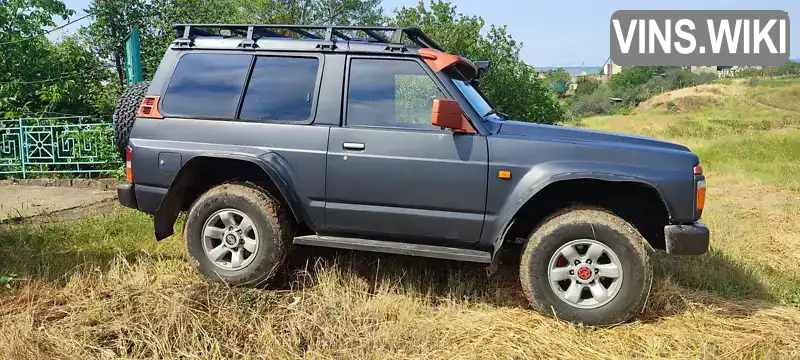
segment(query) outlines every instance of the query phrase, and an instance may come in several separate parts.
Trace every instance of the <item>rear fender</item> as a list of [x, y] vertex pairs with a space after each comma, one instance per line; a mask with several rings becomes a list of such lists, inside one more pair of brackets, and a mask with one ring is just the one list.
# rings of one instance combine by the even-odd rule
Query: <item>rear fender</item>
[[192, 177], [192, 163], [204, 158], [229, 159], [246, 161], [254, 164], [263, 170], [278, 190], [293, 214], [296, 221], [311, 225], [309, 218], [300, 196], [296, 191], [297, 187], [295, 180], [296, 176], [288, 162], [279, 155], [273, 152], [268, 152], [259, 156], [241, 153], [205, 153], [197, 155], [185, 163], [171, 184], [163, 201], [154, 215], [154, 227], [157, 240], [161, 240], [173, 234], [174, 224], [180, 212], [184, 196]]

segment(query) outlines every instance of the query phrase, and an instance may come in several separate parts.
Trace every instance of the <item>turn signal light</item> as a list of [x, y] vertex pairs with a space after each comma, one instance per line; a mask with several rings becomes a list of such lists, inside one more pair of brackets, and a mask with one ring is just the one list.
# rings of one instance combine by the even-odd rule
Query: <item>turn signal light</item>
[[705, 180], [701, 180], [697, 182], [696, 199], [696, 209], [699, 211], [703, 210], [705, 202], [706, 194], [706, 184]]

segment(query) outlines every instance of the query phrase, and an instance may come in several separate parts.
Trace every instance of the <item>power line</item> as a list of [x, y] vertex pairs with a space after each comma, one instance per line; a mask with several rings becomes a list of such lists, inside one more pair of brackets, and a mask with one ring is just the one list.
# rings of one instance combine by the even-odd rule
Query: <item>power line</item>
[[42, 35], [46, 35], [70, 25], [82, 20], [90, 16], [89, 14], [88, 14], [60, 26], [47, 31], [45, 33], [37, 35], [27, 37], [7, 42], [3, 43], [0, 43], [0, 46], [18, 43], [26, 41], [37, 37]]

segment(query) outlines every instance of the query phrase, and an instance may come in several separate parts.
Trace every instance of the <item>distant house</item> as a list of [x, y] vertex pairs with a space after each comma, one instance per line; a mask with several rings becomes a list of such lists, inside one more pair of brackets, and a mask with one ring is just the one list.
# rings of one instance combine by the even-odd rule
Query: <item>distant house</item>
[[595, 80], [601, 80], [602, 78], [602, 70], [600, 69], [591, 69], [587, 70], [583, 70], [577, 77], [576, 82], [578, 79]]
[[609, 61], [603, 68], [601, 72], [603, 76], [603, 81], [605, 82], [609, 81], [612, 76], [621, 72], [622, 72], [623, 68], [622, 66], [616, 64], [612, 61]]
[[533, 70], [535, 71], [537, 78], [538, 78], [542, 79], [546, 77], [546, 74], [550, 71], [552, 71], [549, 69], [537, 69]]
[[690, 69], [691, 72], [696, 74], [711, 73], [716, 73], [718, 77], [725, 77], [734, 75], [738, 71], [746, 69], [761, 69], [761, 66], [691, 66]]

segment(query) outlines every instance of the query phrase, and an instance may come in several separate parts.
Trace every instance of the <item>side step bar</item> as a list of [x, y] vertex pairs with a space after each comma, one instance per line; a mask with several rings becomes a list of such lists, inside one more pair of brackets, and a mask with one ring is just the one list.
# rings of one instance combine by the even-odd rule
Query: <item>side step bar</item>
[[491, 253], [484, 251], [439, 246], [405, 243], [354, 238], [314, 235], [297, 236], [292, 240], [296, 244], [334, 248], [376, 252], [452, 260], [490, 264], [492, 259]]

